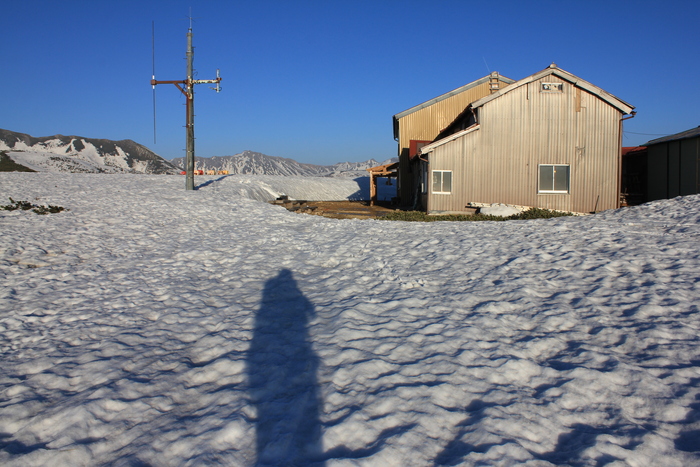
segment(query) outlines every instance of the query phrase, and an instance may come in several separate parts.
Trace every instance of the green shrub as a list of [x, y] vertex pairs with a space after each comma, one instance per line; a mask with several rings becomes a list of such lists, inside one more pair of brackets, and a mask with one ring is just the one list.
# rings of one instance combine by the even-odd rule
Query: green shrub
[[537, 208], [530, 208], [530, 209], [521, 213], [517, 215], [516, 219], [537, 219], [550, 218], [572, 216], [575, 214], [568, 212], [553, 211], [547, 209]]
[[8, 205], [0, 206], [0, 209], [7, 210], [7, 211], [20, 210], [26, 211], [31, 209], [35, 213], [41, 215], [52, 213], [57, 213], [67, 210], [64, 208], [59, 206], [47, 205], [36, 205], [31, 203], [27, 201], [15, 201], [10, 197], [9, 199], [12, 204]]
[[546, 209], [536, 208], [532, 208], [526, 211], [506, 217], [482, 214], [468, 215], [429, 215], [421, 211], [394, 211], [380, 218], [384, 220], [419, 222], [450, 221], [498, 221], [515, 220], [536, 219], [569, 216], [573, 213], [553, 211]]
[[57, 213], [61, 212], [65, 210], [65, 208], [59, 206], [47, 205], [45, 206], [37, 206], [31, 210], [37, 214], [42, 215], [53, 213]]

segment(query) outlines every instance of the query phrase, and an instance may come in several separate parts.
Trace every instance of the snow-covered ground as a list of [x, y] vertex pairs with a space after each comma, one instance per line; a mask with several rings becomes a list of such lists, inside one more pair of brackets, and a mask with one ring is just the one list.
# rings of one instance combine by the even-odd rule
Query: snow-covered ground
[[[332, 177], [261, 175], [228, 175], [213, 177], [196, 177], [195, 184], [204, 185], [203, 188], [214, 182], [219, 182], [226, 179], [225, 183], [229, 195], [237, 194], [242, 197], [261, 201], [271, 201], [282, 195], [288, 195], [291, 199], [313, 201], [368, 200], [370, 191], [370, 181], [368, 175], [353, 178], [337, 177]], [[378, 193], [378, 200], [389, 201], [396, 196], [396, 184], [386, 185], [385, 178], [380, 178], [377, 185]]]
[[201, 190], [186, 192], [182, 176], [0, 173], [0, 204], [11, 198], [63, 206], [71, 211], [48, 215], [0, 211], [0, 465], [325, 465], [330, 466], [553, 465], [687, 466], [700, 464], [700, 196], [690, 196], [591, 216], [530, 221], [407, 223], [370, 220], [337, 220], [291, 213], [279, 207], [242, 197], [234, 178], [198, 178]]

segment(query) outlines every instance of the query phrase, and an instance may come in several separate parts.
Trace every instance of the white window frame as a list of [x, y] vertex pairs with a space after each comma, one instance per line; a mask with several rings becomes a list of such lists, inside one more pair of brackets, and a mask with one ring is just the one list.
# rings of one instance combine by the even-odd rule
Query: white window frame
[[[452, 186], [454, 179], [452, 170], [431, 170], [431, 176], [430, 180], [431, 192], [433, 194], [448, 194], [448, 195], [452, 194]], [[448, 173], [450, 174], [449, 178], [450, 182], [450, 191], [443, 191], [444, 187], [444, 176], [443, 174]], [[434, 178], [437, 173], [441, 173], [440, 180], [440, 185], [441, 191], [434, 191], [435, 183]]]
[[[566, 194], [570, 193], [571, 169], [569, 164], [538, 164], [538, 193], [545, 194]], [[560, 190], [554, 189], [556, 177], [556, 168], [559, 167], [566, 168], [567, 173], [566, 180], [566, 190]], [[551, 189], [548, 187], [543, 188], [541, 185], [542, 177], [542, 167], [550, 167], [553, 169], [552, 174], [552, 180]]]

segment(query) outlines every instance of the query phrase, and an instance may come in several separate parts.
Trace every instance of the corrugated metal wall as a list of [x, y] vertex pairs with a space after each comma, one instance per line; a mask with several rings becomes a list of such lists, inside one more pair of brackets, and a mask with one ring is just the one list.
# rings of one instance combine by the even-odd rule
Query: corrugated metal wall
[[[432, 105], [416, 111], [398, 119], [399, 131], [399, 142], [400, 150], [409, 148], [410, 140], [426, 140], [431, 141], [446, 127], [472, 102], [489, 95], [489, 80], [463, 92], [447, 98]], [[503, 82], [501, 86], [507, 86]]]
[[[598, 211], [617, 207], [619, 195], [619, 135], [621, 112], [593, 95], [555, 76], [550, 75], [517, 88], [485, 104], [478, 109], [480, 129], [434, 149], [430, 156], [431, 168], [436, 170], [455, 167], [453, 195], [431, 195], [429, 210], [434, 211], [463, 211], [467, 202], [488, 203], [502, 203], [578, 212]], [[565, 164], [570, 166], [570, 190], [568, 194], [538, 194], [538, 164]], [[564, 83], [562, 92], [541, 92], [541, 82]]]
[[700, 138], [680, 140], [680, 172], [680, 195], [684, 195], [700, 193]]
[[[431, 173], [429, 179], [427, 212], [452, 212], [465, 211], [466, 200], [475, 201], [470, 198], [473, 185], [465, 183], [465, 179], [478, 180], [479, 166], [478, 162], [480, 154], [481, 131], [477, 129], [460, 138], [436, 148], [429, 156], [429, 166]], [[432, 194], [432, 174], [432, 170], [452, 170], [452, 194]], [[471, 174], [470, 178], [466, 174]]]
[[[433, 141], [440, 131], [446, 127], [471, 103], [490, 94], [488, 78], [482, 83], [478, 84], [471, 88], [404, 116], [398, 119], [398, 153], [400, 161], [399, 175], [400, 179], [399, 196], [403, 199], [410, 199], [414, 190], [414, 180], [409, 171], [408, 151], [411, 140], [420, 140]], [[501, 89], [509, 84], [500, 80]]]
[[689, 138], [689, 139], [670, 141], [652, 145], [648, 149], [648, 200], [654, 200], [671, 198], [700, 192], [700, 138]]

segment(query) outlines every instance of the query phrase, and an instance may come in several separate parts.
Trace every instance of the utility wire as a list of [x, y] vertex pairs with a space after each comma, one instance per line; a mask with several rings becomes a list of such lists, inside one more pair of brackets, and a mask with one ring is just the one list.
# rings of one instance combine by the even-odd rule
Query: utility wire
[[[155, 81], [155, 30], [154, 21], [152, 21], [152, 76]], [[156, 95], [155, 84], [153, 87], [153, 126], [154, 144], [156, 144]]]
[[626, 131], [623, 132], [626, 133], [638, 135], [655, 136], [668, 136], [671, 134], [657, 134], [641, 133]]

